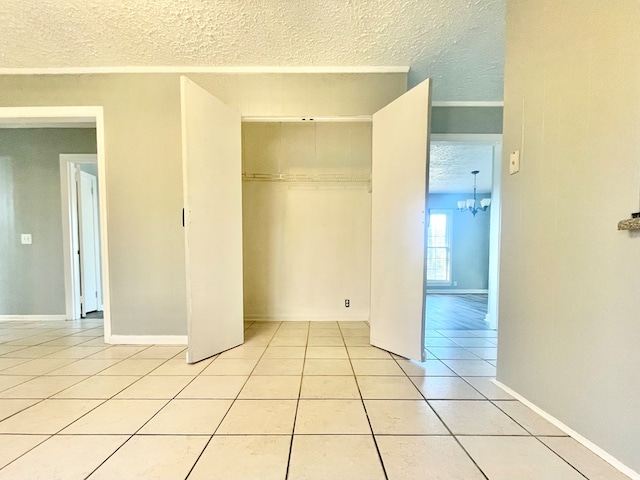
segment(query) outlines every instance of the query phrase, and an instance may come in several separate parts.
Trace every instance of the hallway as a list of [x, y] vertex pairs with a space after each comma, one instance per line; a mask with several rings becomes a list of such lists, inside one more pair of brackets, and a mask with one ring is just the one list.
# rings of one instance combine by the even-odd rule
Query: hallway
[[110, 346], [103, 343], [100, 319], [77, 322], [16, 321], [0, 323], [0, 479], [165, 479], [416, 480], [440, 479], [481, 480], [617, 480], [627, 478], [493, 384], [496, 332], [477, 330], [429, 330], [427, 338], [428, 360], [424, 363], [411, 362], [370, 346], [368, 324], [361, 322], [246, 322], [245, 344], [196, 365], [186, 365], [182, 346]]

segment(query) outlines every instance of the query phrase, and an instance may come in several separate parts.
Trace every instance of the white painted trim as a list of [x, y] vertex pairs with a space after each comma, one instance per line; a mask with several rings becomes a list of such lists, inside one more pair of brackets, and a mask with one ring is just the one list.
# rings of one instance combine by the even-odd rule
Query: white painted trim
[[187, 335], [111, 335], [107, 343], [117, 345], [174, 345], [187, 346], [188, 340]]
[[97, 160], [98, 165], [99, 187], [101, 194], [99, 198], [101, 239], [103, 302], [103, 318], [105, 337], [105, 342], [109, 343], [111, 335], [110, 292], [107, 223], [108, 225], [106, 169], [104, 126], [104, 119], [103, 106], [50, 106], [48, 107], [0, 107], [0, 123], [13, 123], [20, 124], [27, 120], [37, 119], [38, 122], [49, 123], [78, 123], [95, 122], [96, 126]]
[[245, 123], [337, 123], [341, 122], [350, 123], [372, 123], [372, 115], [361, 115], [359, 116], [313, 116], [309, 117], [267, 116], [248, 116], [242, 117], [242, 122]]
[[101, 256], [102, 282], [102, 294], [105, 342], [109, 343], [112, 328], [111, 319], [110, 284], [110, 269], [108, 239], [108, 224], [107, 185], [105, 143], [104, 116], [104, 111], [102, 107], [99, 107], [95, 117], [96, 125], [97, 158], [98, 168], [99, 201], [100, 221], [100, 234]]
[[102, 107], [98, 106], [50, 106], [46, 107], [0, 107], [0, 123], [5, 124], [10, 124], [23, 125], [35, 122], [46, 123], [79, 123], [83, 124], [96, 122], [96, 117], [99, 111], [102, 112]]
[[618, 470], [629, 477], [634, 480], [640, 480], [640, 474], [624, 464], [613, 456], [589, 440], [572, 429], [552, 415], [548, 413], [496, 379], [490, 380], [497, 386], [524, 404], [536, 413], [573, 438], [578, 442], [597, 455]]
[[44, 321], [61, 321], [67, 320], [66, 315], [62, 314], [63, 315], [58, 314], [54, 315], [0, 315], [0, 321], [24, 320], [27, 321], [31, 320]]
[[0, 68], [0, 75], [65, 75], [88, 74], [137, 73], [208, 73], [231, 74], [285, 74], [289, 73], [300, 74], [310, 73], [314, 74], [371, 73], [408, 73], [410, 67], [405, 66], [270, 66], [114, 66], [110, 67], [54, 67], [32, 68]]
[[485, 294], [489, 293], [487, 289], [466, 289], [444, 288], [438, 288], [435, 286], [431, 286], [427, 285], [427, 293], [430, 294]]
[[288, 316], [284, 315], [278, 316], [244, 315], [245, 321], [257, 321], [278, 322], [282, 321], [293, 322], [309, 322], [307, 321], [322, 322], [336, 321], [343, 322], [358, 322], [369, 321], [369, 317], [317, 317], [303, 316], [305, 317], [297, 316]]
[[432, 107], [504, 107], [504, 101], [436, 101], [432, 103]]

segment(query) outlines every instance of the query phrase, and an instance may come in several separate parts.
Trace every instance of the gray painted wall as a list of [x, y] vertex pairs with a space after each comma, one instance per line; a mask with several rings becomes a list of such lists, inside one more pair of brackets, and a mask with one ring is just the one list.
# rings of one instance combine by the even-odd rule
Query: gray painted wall
[[[640, 347], [640, 235], [616, 230], [617, 223], [638, 209], [640, 177], [640, 3], [635, 0], [510, 0], [507, 4], [504, 146], [498, 368], [498, 379], [636, 471], [640, 473]], [[521, 172], [510, 177], [507, 161], [510, 150], [522, 149]]]
[[503, 126], [503, 107], [495, 107], [475, 106], [471, 107], [455, 106], [432, 106], [431, 125], [431, 133], [438, 134], [501, 134]]
[[[65, 314], [65, 298], [59, 156], [62, 153], [96, 153], [96, 134], [94, 129], [0, 129], [0, 315], [48, 315]], [[21, 245], [20, 238], [21, 233], [32, 233], [33, 245]]]
[[[428, 209], [453, 209], [452, 222], [452, 235], [451, 239], [452, 245], [451, 255], [452, 281], [457, 281], [457, 286], [442, 286], [428, 285], [428, 290], [433, 292], [444, 289], [449, 290], [488, 289], [488, 283], [490, 225], [490, 211], [480, 212], [475, 216], [468, 212], [461, 212], [456, 209], [458, 200], [465, 200], [474, 194], [430, 194], [428, 200]], [[490, 195], [478, 195], [478, 202], [483, 198], [490, 198]]]
[[[182, 335], [186, 333], [186, 307], [184, 239], [181, 217], [183, 203], [179, 74], [93, 74], [89, 75], [48, 75], [0, 76], [0, 106], [17, 106], [104, 105], [108, 237], [112, 330], [114, 335]], [[244, 115], [294, 116], [361, 115], [371, 114], [406, 92], [407, 74], [188, 74], [190, 78]]]

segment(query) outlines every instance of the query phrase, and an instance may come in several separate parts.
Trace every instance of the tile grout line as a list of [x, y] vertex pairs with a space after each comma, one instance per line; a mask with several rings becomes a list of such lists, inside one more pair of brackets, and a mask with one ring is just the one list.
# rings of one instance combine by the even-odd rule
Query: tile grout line
[[[384, 477], [386, 480], [390, 480], [384, 462], [371, 422], [362, 394], [360, 387], [353, 365], [351, 355], [346, 347], [346, 342], [345, 344], [345, 348], [347, 351], [347, 355], [350, 367], [353, 373], [354, 380], [356, 384], [365, 415], [368, 423], [372, 438]], [[338, 327], [340, 330], [341, 335], [344, 344], [344, 335], [341, 327], [338, 322]]]
[[[575, 470], [575, 471], [588, 480], [588, 478], [574, 466], [538, 438], [531, 430], [527, 428], [510, 415], [510, 414], [499, 407], [495, 402], [500, 400], [491, 399], [478, 390], [461, 375], [454, 371], [454, 373], [467, 384], [483, 396], [490, 403], [509, 418], [526, 432], [529, 435], [476, 435], [468, 434], [454, 435], [454, 436], [467, 455], [471, 458], [469, 454], [460, 443], [457, 438], [457, 436], [472, 436], [495, 437], [505, 437], [528, 438], [534, 438], [557, 456], [565, 463]], [[445, 348], [462, 348], [468, 351], [468, 348], [478, 348], [476, 347], [461, 347], [442, 347]], [[440, 332], [444, 338], [453, 339], [447, 335]], [[553, 436], [559, 438], [564, 438], [568, 436]], [[489, 362], [485, 359], [480, 359], [487, 363]], [[476, 463], [472, 457], [472, 462]], [[477, 337], [481, 339], [485, 337]], [[489, 349], [493, 347], [485, 347]], [[451, 401], [451, 399], [447, 399], [447, 401]], [[435, 413], [440, 418], [437, 412]], [[449, 429], [446, 423], [445, 426]], [[464, 336], [459, 338], [465, 338]], [[503, 401], [509, 401], [508, 399]]]
[[[203, 369], [202, 371], [194, 375], [192, 380], [184, 387], [177, 393], [176, 393], [172, 399], [168, 399], [163, 407], [162, 407], [146, 421], [126, 440], [113, 452], [108, 456], [85, 478], [89, 478], [94, 473], [112, 457], [126, 444], [143, 428], [165, 408], [171, 401], [175, 399], [177, 395], [181, 392], [190, 384], [202, 373]], [[143, 378], [149, 376], [151, 372], [155, 371], [156, 369], [165, 364], [179, 355], [184, 352], [179, 352], [179, 353], [167, 359], [166, 360], [136, 381], [119, 392], [116, 395], [120, 393], [130, 386], [136, 383]], [[185, 478], [189, 476], [195, 465], [201, 456], [213, 437], [213, 434], [209, 435], [209, 439], [203, 447], [202, 451], [200, 453], [189, 470]], [[235, 400], [231, 402], [225, 414], [226, 415], [235, 401]], [[218, 358], [217, 354], [210, 363], [210, 364]], [[172, 436], [170, 433], [163, 436]], [[221, 424], [224, 417], [220, 421]], [[141, 400], [139, 399], [132, 399], [135, 400]], [[216, 429], [219, 427], [220, 423]]]
[[[244, 382], [231, 402], [229, 406], [201, 451], [191, 466], [184, 479], [187, 480], [192, 473], [204, 453], [208, 447], [233, 406], [236, 402], [241, 392], [244, 388], [251, 377], [257, 366], [263, 358], [266, 351], [274, 337], [276, 332], [280, 329], [282, 322], [280, 323], [274, 332], [261, 355], [259, 356], [257, 361]], [[201, 374], [210, 366], [207, 366], [193, 378], [194, 379], [203, 375]], [[220, 358], [219, 353], [209, 365], [211, 364]], [[244, 328], [243, 335], [243, 346], [244, 344], [244, 334], [246, 334], [247, 327]], [[247, 436], [243, 434], [242, 436]]]
[[[52, 397], [74, 386], [78, 385], [84, 381], [94, 377], [99, 377], [99, 373], [120, 363], [131, 358], [133, 356], [152, 347], [154, 345], [150, 345], [135, 353], [130, 356], [121, 359], [113, 365], [106, 367], [98, 372], [87, 376], [88, 377], [43, 399], [35, 404], [40, 403], [46, 400], [103, 400], [93, 408], [89, 410], [79, 417], [73, 420], [56, 432], [52, 434], [45, 440], [26, 452], [16, 458], [1, 468], [3, 469], [25, 455], [27, 453], [34, 449], [45, 441], [49, 440], [59, 435], [64, 435], [60, 433], [68, 427], [79, 420], [114, 398], [114, 397], [134, 384], [142, 378], [147, 376], [153, 371], [161, 365], [162, 365], [172, 358], [167, 359], [159, 365], [146, 374], [142, 376], [131, 384], [124, 387], [110, 397], [105, 399], [85, 398], [75, 398], [57, 399]], [[129, 435], [129, 438], [122, 443], [118, 448], [104, 459], [95, 469], [91, 471], [87, 478], [91, 475], [129, 441], [135, 434], [117, 434], [120, 435]], [[86, 358], [86, 356], [68, 364], [70, 365]], [[42, 374], [35, 377], [36, 378], [48, 376], [46, 374]], [[127, 376], [125, 375], [115, 375], [116, 377], [121, 376]], [[108, 347], [103, 350], [107, 350], [112, 347]], [[106, 375], [103, 377], [111, 377]], [[83, 434], [87, 436], [91, 434]]]
[[295, 430], [296, 426], [302, 388], [304, 377], [304, 370], [307, 358], [307, 353], [310, 335], [311, 326], [311, 322], [308, 322], [306, 340], [301, 372], [300, 379], [300, 383], [294, 416], [294, 420], [292, 428], [291, 438], [289, 447], [289, 451], [287, 459], [287, 463], [285, 473], [285, 480], [289, 478], [290, 467], [291, 463], [291, 458], [293, 449], [293, 445], [295, 437]]
[[[449, 434], [460, 447], [475, 466], [483, 477], [487, 480], [491, 480], [489, 478], [461, 443], [441, 417], [435, 409], [431, 405], [429, 401], [425, 398], [423, 393], [418, 389], [419, 393], [423, 396], [424, 400], [434, 414], [449, 433]], [[402, 370], [409, 381], [411, 380], [407, 373], [400, 365], [397, 358], [392, 355], [393, 359], [401, 370]], [[456, 372], [452, 372], [454, 373], [458, 376]]]

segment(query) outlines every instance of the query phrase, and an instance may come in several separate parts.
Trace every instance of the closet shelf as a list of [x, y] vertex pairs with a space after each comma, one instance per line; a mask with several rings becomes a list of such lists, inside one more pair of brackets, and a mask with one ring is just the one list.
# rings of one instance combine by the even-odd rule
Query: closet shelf
[[318, 183], [338, 183], [342, 182], [357, 183], [365, 183], [371, 180], [371, 173], [353, 174], [335, 174], [329, 173], [307, 174], [273, 174], [257, 173], [249, 174], [245, 173], [242, 177], [245, 181], [280, 182]]

